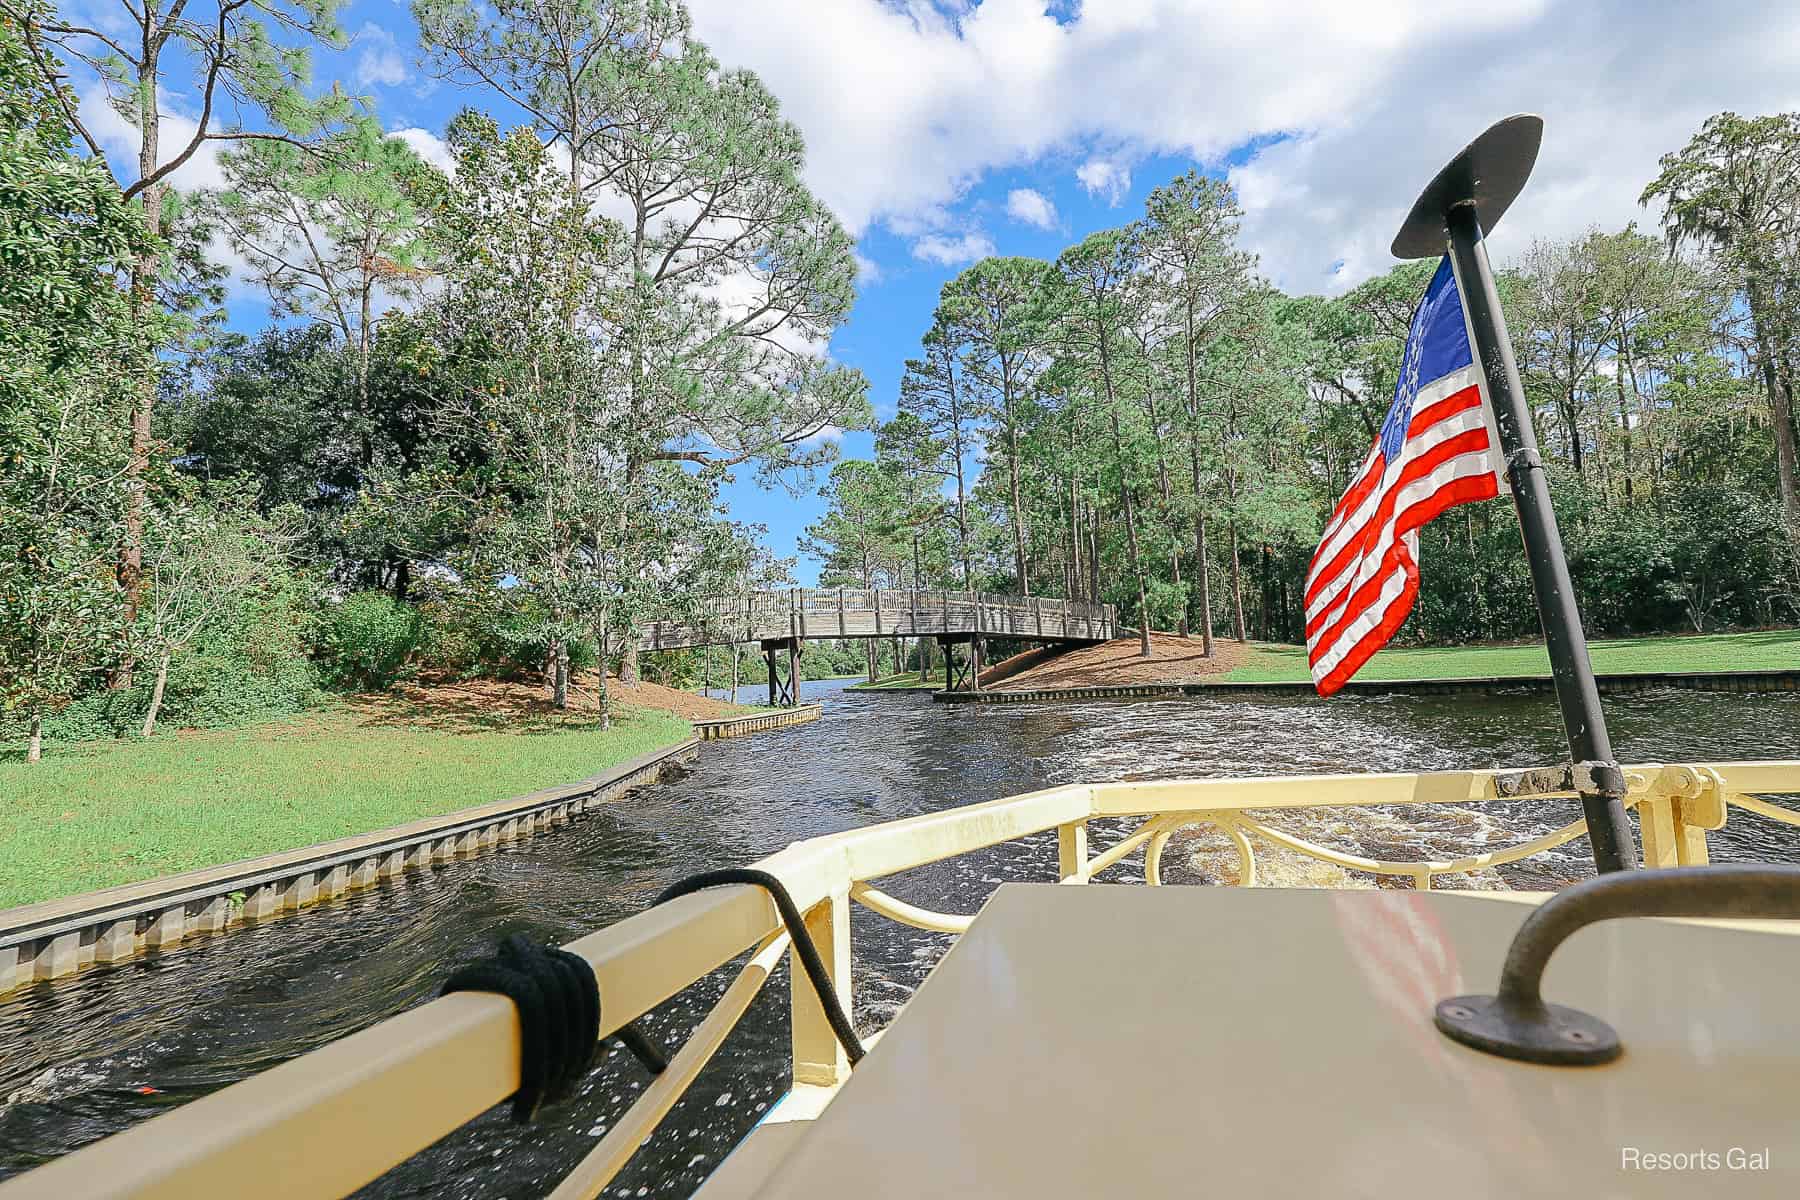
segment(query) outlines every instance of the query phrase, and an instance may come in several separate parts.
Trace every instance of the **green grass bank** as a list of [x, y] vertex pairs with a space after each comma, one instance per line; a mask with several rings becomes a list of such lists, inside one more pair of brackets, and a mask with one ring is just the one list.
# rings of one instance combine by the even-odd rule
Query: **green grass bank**
[[583, 778], [639, 755], [680, 742], [692, 733], [688, 720], [651, 709], [627, 708], [602, 732], [588, 713], [562, 717], [528, 711], [507, 712], [505, 719], [398, 701], [348, 704], [252, 728], [60, 747], [32, 766], [14, 756], [0, 761], [0, 909], [127, 883], [369, 832]]
[[[1595, 673], [1756, 671], [1800, 669], [1800, 629], [1740, 633], [1636, 638], [1590, 642], [1590, 651]], [[1433, 648], [1387, 648], [1376, 655], [1355, 676], [1361, 680], [1385, 680], [1547, 676], [1551, 667], [1543, 645]], [[1310, 679], [1304, 647], [1255, 643], [1245, 664], [1218, 677], [1221, 682], [1304, 681]]]

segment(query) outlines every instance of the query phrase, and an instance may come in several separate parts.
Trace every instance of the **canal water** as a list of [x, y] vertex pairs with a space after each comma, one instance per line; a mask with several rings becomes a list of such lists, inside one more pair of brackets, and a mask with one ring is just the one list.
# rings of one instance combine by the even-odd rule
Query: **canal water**
[[[938, 706], [921, 693], [858, 695], [826, 682], [805, 685], [805, 699], [826, 702], [821, 721], [791, 730], [706, 745], [688, 771], [552, 832], [477, 859], [417, 871], [296, 918], [190, 944], [0, 996], [0, 1177], [15, 1173], [429, 999], [454, 967], [483, 955], [511, 931], [560, 942], [638, 911], [670, 882], [701, 869], [749, 863], [797, 839], [1064, 783], [1095, 780], [1539, 765], [1563, 756], [1553, 702], [1542, 696], [1124, 701], [1062, 706]], [[521, 1129], [501, 1105], [364, 1189], [367, 1197], [527, 1197], [543, 1195], [636, 1097], [648, 1080], [622, 1052], [610, 1052], [574, 1098]], [[606, 1195], [686, 1197], [787, 1087], [786, 969], [771, 982], [713, 1063]], [[1608, 700], [1615, 745], [1625, 762], [1800, 757], [1800, 695], [1743, 696], [1671, 691]], [[1511, 844], [1571, 820], [1572, 803], [1515, 802], [1430, 815], [1396, 809], [1283, 819], [1290, 831], [1379, 857], [1451, 856]], [[886, 1024], [949, 944], [949, 938], [898, 926], [855, 909], [856, 1021], [865, 1031]], [[883, 885], [899, 897], [943, 911], [972, 912], [999, 882], [1054, 878], [1056, 843], [1053, 833], [919, 870]], [[1794, 832], [1737, 810], [1714, 842], [1714, 861], [1800, 860]], [[663, 1006], [644, 1023], [666, 1046], [677, 1044], [729, 982], [721, 971]], [[1170, 846], [1163, 872], [1168, 884], [1206, 884], [1220, 862], [1199, 838]], [[1585, 841], [1504, 877], [1513, 886], [1556, 884], [1584, 874]], [[1107, 878], [1141, 879], [1141, 853], [1129, 862]]]

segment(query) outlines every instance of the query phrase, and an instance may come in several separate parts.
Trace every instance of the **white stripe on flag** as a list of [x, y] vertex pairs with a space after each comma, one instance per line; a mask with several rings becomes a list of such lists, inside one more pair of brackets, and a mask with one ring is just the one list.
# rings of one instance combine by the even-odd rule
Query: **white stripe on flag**
[[[1370, 519], [1388, 485], [1385, 481], [1368, 495], [1354, 513], [1346, 513], [1329, 524], [1321, 540], [1321, 549], [1315, 559], [1321, 566], [1334, 557], [1350, 532]], [[1451, 373], [1420, 389], [1411, 410], [1412, 417], [1476, 382], [1473, 365]], [[1379, 439], [1347, 492], [1355, 488], [1379, 453]], [[1423, 431], [1418, 441], [1422, 451], [1442, 439], [1433, 437], [1432, 431]], [[1414, 439], [1408, 438], [1399, 457], [1403, 460], [1413, 453]], [[1385, 469], [1389, 479], [1397, 472], [1398, 463], [1388, 463]], [[1486, 406], [1482, 405], [1467, 411], [1478, 413]], [[1456, 420], [1464, 419], [1468, 413], [1458, 413]], [[1476, 423], [1485, 423], [1485, 418], [1477, 415]]]
[[[1469, 409], [1445, 420], [1408, 442], [1398, 461], [1390, 465], [1382, 484], [1372, 492], [1356, 528], [1360, 532], [1373, 517], [1406, 465], [1443, 442], [1474, 430], [1486, 428], [1479, 409]], [[1372, 553], [1365, 550], [1361, 561], [1353, 560], [1343, 565], [1338, 572], [1306, 606], [1307, 619], [1328, 605], [1348, 587], [1355, 568], [1360, 570]], [[1390, 526], [1407, 504], [1407, 497], [1417, 497], [1419, 484], [1439, 477], [1445, 468], [1469, 458], [1481, 458], [1480, 469], [1466, 473], [1479, 474], [1481, 470], [1493, 470], [1487, 450], [1456, 456], [1430, 474], [1408, 484], [1404, 493], [1397, 500], [1387, 522]], [[1330, 559], [1322, 559], [1307, 578], [1308, 589], [1330, 566]], [[1349, 532], [1330, 553], [1334, 558], [1354, 535]]]
[[[1341, 616], [1356, 588], [1373, 580], [1388, 549], [1396, 540], [1394, 532], [1398, 519], [1411, 505], [1428, 498], [1440, 489], [1460, 479], [1480, 476], [1492, 470], [1489, 453], [1484, 451], [1460, 455], [1447, 461], [1430, 474], [1408, 484], [1400, 492], [1392, 514], [1383, 525], [1375, 543], [1358, 563], [1355, 586], [1344, 591], [1340, 601], [1332, 605], [1329, 618], [1317, 635], [1323, 637]], [[1315, 679], [1322, 678], [1379, 620], [1391, 600], [1379, 599], [1336, 634], [1328, 650], [1314, 669]], [[1399, 595], [1399, 589], [1391, 578], [1383, 584], [1380, 596]], [[1417, 558], [1416, 534], [1406, 534], [1412, 557]], [[1404, 585], [1404, 570], [1396, 569]]]

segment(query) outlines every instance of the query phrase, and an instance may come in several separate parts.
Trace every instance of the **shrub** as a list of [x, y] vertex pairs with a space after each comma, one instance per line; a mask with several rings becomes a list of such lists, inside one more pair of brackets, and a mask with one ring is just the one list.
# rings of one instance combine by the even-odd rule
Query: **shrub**
[[[225, 616], [171, 660], [158, 729], [227, 728], [277, 719], [314, 707], [320, 698], [318, 672], [306, 656], [312, 620], [308, 590], [301, 579], [281, 575]], [[71, 742], [139, 735], [154, 685], [155, 663], [139, 662], [131, 687], [115, 691], [104, 690], [101, 676], [93, 676], [85, 693], [45, 721], [45, 736], [51, 740]], [[18, 715], [0, 716], [0, 745], [24, 736]]]
[[355, 593], [325, 615], [320, 627], [319, 654], [326, 677], [334, 686], [361, 689], [386, 689], [405, 676], [410, 660], [420, 646], [425, 628], [418, 611], [378, 590]]

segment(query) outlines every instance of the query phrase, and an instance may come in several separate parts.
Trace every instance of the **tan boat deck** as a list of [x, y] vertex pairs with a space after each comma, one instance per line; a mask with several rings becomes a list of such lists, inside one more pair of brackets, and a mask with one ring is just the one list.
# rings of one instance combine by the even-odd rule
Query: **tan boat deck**
[[[1608, 1019], [1626, 1044], [1624, 1058], [1605, 1068], [1553, 1068], [1505, 1062], [1446, 1041], [1430, 1023], [1436, 998], [1494, 988], [1502, 955], [1525, 912], [1518, 906], [1449, 893], [1006, 886], [991, 901], [817, 1120], [762, 1125], [702, 1191], [703, 1200], [743, 1196], [877, 1200], [928, 1197], [1288, 1196], [1485, 1197], [1794, 1196], [1800, 1183], [1800, 941], [1757, 931], [1670, 921], [1613, 921], [1579, 932], [1551, 959], [1544, 994]], [[1718, 1165], [1656, 1170], [1627, 1165], [1632, 1156], [1715, 1154]]]

